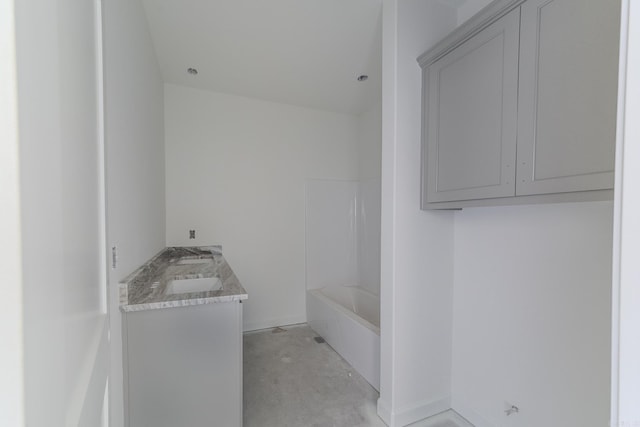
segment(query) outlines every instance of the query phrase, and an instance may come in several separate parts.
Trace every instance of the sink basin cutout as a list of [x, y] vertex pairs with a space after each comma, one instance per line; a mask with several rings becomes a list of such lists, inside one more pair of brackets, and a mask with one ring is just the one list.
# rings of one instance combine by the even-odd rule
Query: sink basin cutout
[[169, 281], [166, 290], [166, 294], [178, 294], [202, 292], [222, 290], [222, 283], [218, 277], [211, 277], [209, 278], [198, 278], [174, 280]]
[[180, 265], [203, 264], [213, 264], [213, 259], [209, 258], [184, 258], [177, 261], [177, 264]]

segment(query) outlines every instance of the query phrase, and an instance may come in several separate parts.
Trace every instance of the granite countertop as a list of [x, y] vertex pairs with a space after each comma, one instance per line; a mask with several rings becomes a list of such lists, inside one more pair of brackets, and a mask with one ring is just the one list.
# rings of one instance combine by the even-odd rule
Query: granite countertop
[[[209, 246], [205, 247], [167, 247], [126, 278], [120, 282], [120, 310], [125, 312], [226, 302], [245, 300], [249, 297], [224, 257], [220, 246]], [[210, 291], [182, 293], [168, 293], [169, 282], [177, 278], [191, 279], [218, 278], [222, 283], [222, 289]]]

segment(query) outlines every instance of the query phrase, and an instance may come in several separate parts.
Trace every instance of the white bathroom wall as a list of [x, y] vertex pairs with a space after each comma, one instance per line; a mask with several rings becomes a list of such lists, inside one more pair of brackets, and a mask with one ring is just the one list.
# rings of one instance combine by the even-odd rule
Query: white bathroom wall
[[[607, 425], [609, 407], [610, 283], [611, 259], [612, 205], [607, 202], [514, 207], [466, 209], [456, 214], [453, 373], [453, 407], [480, 427], [501, 425], [520, 426], [552, 425]], [[468, 0], [458, 9], [458, 24], [462, 23], [492, 1], [488, 0]], [[505, 400], [522, 408], [521, 413], [506, 420], [504, 413]]]
[[[585, 203], [465, 209], [455, 215], [455, 263], [453, 353], [453, 408], [479, 427], [506, 426], [531, 427], [545, 425], [607, 425], [609, 415], [612, 213], [612, 202]], [[518, 406], [521, 412], [506, 419], [504, 412], [505, 401]]]
[[109, 268], [109, 281], [111, 352], [110, 414], [112, 427], [123, 426], [123, 413], [121, 316], [118, 307], [118, 282], [162, 249], [165, 244], [164, 108], [163, 83], [148, 30], [143, 8], [139, 0], [109, 0], [104, 2], [105, 112], [107, 195], [107, 218], [109, 258], [111, 247], [117, 247], [118, 262], [115, 269]]
[[420, 210], [420, 200], [421, 74], [416, 58], [455, 27], [457, 22], [456, 10], [437, 1], [415, 0], [384, 0], [383, 5], [383, 66], [382, 171], [381, 366], [381, 393], [377, 411], [390, 426], [402, 426], [449, 408], [450, 395], [453, 262], [453, 212], [424, 212]]
[[381, 184], [379, 177], [358, 181], [357, 207], [356, 211], [358, 284], [376, 295], [380, 295], [380, 220], [381, 198], [380, 188]]
[[358, 176], [361, 181], [372, 179], [379, 179], [381, 175], [381, 164], [382, 122], [382, 107], [381, 103], [377, 103], [358, 117]]
[[104, 426], [103, 412], [109, 372], [104, 251], [101, 121], [99, 2], [76, 0], [22, 0], [15, 3], [20, 174], [23, 321], [25, 426]]
[[[221, 244], [227, 258], [249, 295], [249, 299], [244, 305], [244, 329], [248, 330], [305, 321], [305, 247], [304, 243], [305, 183], [308, 179], [355, 180], [358, 172], [357, 143], [357, 117], [188, 88], [167, 84], [165, 90], [167, 213], [167, 245]], [[196, 229], [196, 240], [187, 239], [189, 229]]]
[[327, 286], [354, 285], [359, 285], [358, 256], [358, 229], [357, 225], [358, 197], [358, 181], [349, 181], [309, 180], [306, 184], [305, 225], [305, 257], [306, 267], [305, 272], [307, 289], [315, 289]]
[[489, 4], [493, 0], [464, 0], [463, 4], [458, 8], [458, 26], [465, 22], [479, 11], [484, 7]]
[[380, 180], [381, 170], [382, 110], [381, 104], [377, 103], [358, 117], [358, 173], [359, 177], [357, 227], [357, 244], [359, 285], [376, 294], [380, 295], [380, 234], [381, 184]]
[[0, 269], [3, 273], [3, 296], [0, 300], [0, 340], [3, 344], [3, 349], [0, 353], [0, 365], [4, 370], [0, 384], [0, 424], [19, 427], [24, 426], [23, 330], [22, 271], [20, 221], [19, 152], [18, 124], [17, 120], [16, 51], [14, 12], [14, 0], [0, 0], [0, 77], [0, 119], [0, 185], [0, 191], [2, 199], [2, 209], [0, 209], [0, 235], [3, 239], [3, 243], [0, 247]]

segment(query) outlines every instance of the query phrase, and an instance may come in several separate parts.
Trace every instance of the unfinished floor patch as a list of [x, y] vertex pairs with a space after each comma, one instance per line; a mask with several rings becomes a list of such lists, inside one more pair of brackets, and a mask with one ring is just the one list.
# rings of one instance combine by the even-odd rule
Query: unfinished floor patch
[[[376, 403], [379, 395], [349, 364], [328, 345], [318, 345], [316, 333], [304, 324], [292, 327], [278, 328], [278, 332], [266, 330], [244, 334], [243, 417], [244, 427], [385, 427], [384, 423], [376, 414]], [[420, 421], [410, 427], [470, 427], [446, 412], [429, 420]]]
[[244, 418], [244, 427], [285, 427], [320, 426], [344, 427], [370, 426], [383, 427], [384, 423], [377, 417], [375, 409], [378, 393], [345, 361], [329, 345], [318, 345], [314, 339], [316, 335], [307, 325], [287, 328], [276, 334], [266, 331], [244, 335]]

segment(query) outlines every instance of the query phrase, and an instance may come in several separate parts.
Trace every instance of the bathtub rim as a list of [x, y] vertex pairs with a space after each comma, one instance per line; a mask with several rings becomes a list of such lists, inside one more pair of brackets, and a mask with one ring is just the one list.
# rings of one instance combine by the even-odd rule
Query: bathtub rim
[[358, 292], [363, 292], [375, 297], [379, 300], [379, 296], [357, 285], [339, 285], [335, 286], [329, 286], [313, 289], [308, 289], [307, 292], [309, 293], [333, 307], [337, 310], [360, 324], [379, 336], [380, 336], [380, 327], [359, 316], [351, 310], [348, 309], [322, 293], [322, 289], [327, 288], [335, 288], [339, 287], [348, 288], [357, 288]]

